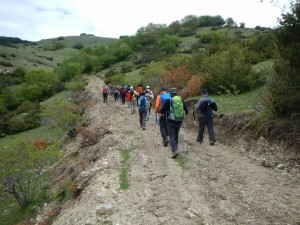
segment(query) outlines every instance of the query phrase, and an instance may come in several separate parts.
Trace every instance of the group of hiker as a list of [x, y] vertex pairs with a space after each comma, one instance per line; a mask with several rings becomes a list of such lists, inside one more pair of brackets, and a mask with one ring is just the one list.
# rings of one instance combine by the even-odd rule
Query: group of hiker
[[[172, 152], [172, 158], [174, 159], [179, 155], [178, 146], [178, 137], [180, 129], [183, 125], [185, 117], [188, 113], [188, 110], [185, 103], [178, 94], [178, 90], [175, 88], [168, 89], [167, 87], [163, 86], [156, 98], [154, 110], [155, 112], [155, 122], [159, 128], [162, 141], [164, 146], [168, 146], [170, 144]], [[150, 119], [150, 111], [152, 107], [152, 102], [154, 102], [154, 96], [149, 86], [146, 86], [145, 91], [143, 88], [141, 84], [135, 89], [130, 85], [127, 86], [123, 85], [119, 88], [113, 88], [112, 93], [114, 97], [114, 102], [121, 98], [122, 105], [123, 104], [127, 103], [132, 115], [136, 112], [136, 108], [138, 108], [140, 126], [142, 130], [146, 130], [146, 121]], [[201, 92], [202, 97], [193, 108], [193, 115], [195, 120], [195, 113], [198, 113], [198, 133], [196, 141], [201, 144], [203, 141], [205, 127], [207, 127], [210, 145], [214, 145], [215, 141], [213, 122], [213, 111], [217, 111], [218, 109], [216, 104], [212, 98], [208, 96], [208, 89], [202, 89]], [[107, 99], [109, 92], [107, 87], [103, 85], [102, 94], [104, 103], [107, 103]]]

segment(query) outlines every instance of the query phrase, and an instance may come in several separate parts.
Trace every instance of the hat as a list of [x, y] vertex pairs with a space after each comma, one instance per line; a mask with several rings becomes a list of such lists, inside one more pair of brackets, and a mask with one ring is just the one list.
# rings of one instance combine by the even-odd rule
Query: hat
[[150, 86], [146, 86], [146, 89], [150, 89]]
[[169, 91], [170, 94], [177, 94], [177, 89], [175, 88], [170, 88]]
[[167, 91], [167, 87], [165, 86], [164, 86], [160, 89], [163, 91]]
[[209, 91], [205, 88], [201, 90], [202, 95], [203, 94], [207, 94], [208, 92]]

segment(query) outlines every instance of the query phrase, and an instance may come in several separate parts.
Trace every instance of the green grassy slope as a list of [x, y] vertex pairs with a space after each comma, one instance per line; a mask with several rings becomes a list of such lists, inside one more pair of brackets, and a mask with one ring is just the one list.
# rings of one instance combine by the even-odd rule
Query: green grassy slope
[[[88, 47], [92, 49], [100, 45], [108, 46], [112, 42], [118, 40], [114, 38], [107, 38], [92, 36], [67, 36], [62, 40], [57, 40], [57, 38], [48, 39], [44, 39], [40, 41], [36, 42], [36, 45], [27, 46], [23, 44], [18, 44], [16, 48], [8, 47], [0, 45], [0, 62], [3, 62], [12, 64], [12, 67], [7, 67], [11, 71], [18, 67], [21, 67], [25, 69], [30, 69], [36, 67], [44, 67], [53, 68], [57, 66], [57, 63], [61, 62], [63, 59], [78, 54], [79, 50], [73, 48], [74, 44], [80, 43], [86, 48]], [[57, 41], [62, 42], [65, 46], [65, 48], [54, 51], [45, 51], [44, 47], [52, 45], [53, 41]]]

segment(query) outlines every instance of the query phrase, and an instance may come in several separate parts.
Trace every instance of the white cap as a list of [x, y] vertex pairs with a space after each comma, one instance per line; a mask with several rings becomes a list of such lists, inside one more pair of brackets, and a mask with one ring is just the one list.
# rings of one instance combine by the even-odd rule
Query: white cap
[[146, 86], [146, 89], [150, 89], [150, 87], [148, 86]]

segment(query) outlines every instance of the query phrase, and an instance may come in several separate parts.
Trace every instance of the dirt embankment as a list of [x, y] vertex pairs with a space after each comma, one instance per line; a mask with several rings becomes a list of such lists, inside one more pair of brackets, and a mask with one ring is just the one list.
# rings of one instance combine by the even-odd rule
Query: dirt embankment
[[[171, 159], [171, 149], [163, 145], [151, 112], [151, 118], [146, 125], [146, 130], [140, 129], [138, 114], [130, 114], [129, 108], [109, 98], [108, 104], [104, 104], [99, 91], [103, 83], [98, 77], [90, 77], [86, 88], [88, 108], [84, 116], [89, 120], [89, 126], [83, 129], [65, 148], [66, 157], [63, 164], [56, 165], [56, 186], [69, 179], [73, 180], [75, 197], [62, 207], [54, 224], [59, 225], [94, 225], [99, 224], [130, 225], [188, 225], [211, 224], [243, 224], [256, 225], [287, 224], [296, 225], [300, 224], [300, 189], [299, 168], [293, 160], [298, 160], [296, 155], [291, 154], [287, 157], [282, 154], [289, 150], [280, 144], [274, 145], [264, 138], [253, 138], [243, 127], [243, 123], [236, 123], [237, 118], [222, 116], [215, 119], [217, 141], [214, 146], [210, 146], [206, 136], [203, 145], [196, 142], [196, 129], [191, 111], [186, 120], [185, 127], [180, 130], [179, 137], [179, 146], [180, 156], [177, 160]], [[128, 189], [120, 189], [120, 171], [122, 171], [122, 159], [121, 152], [130, 149], [128, 179], [130, 184]], [[43, 219], [55, 204], [47, 206], [43, 214], [38, 217], [39, 221]], [[183, 163], [185, 167], [180, 166], [178, 159]], [[246, 121], [246, 118], [240, 118], [239, 121]]]

